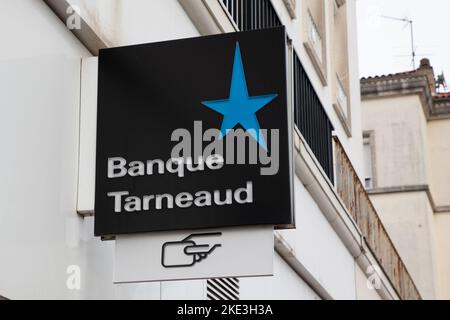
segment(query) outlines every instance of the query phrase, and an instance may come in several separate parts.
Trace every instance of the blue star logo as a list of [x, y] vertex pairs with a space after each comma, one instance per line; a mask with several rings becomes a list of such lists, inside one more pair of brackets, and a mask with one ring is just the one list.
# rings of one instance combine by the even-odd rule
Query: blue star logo
[[256, 113], [275, 99], [278, 94], [272, 94], [250, 97], [248, 93], [246, 80], [239, 43], [236, 44], [230, 91], [228, 99], [207, 101], [202, 102], [203, 105], [223, 115], [223, 119], [221, 127], [222, 138], [227, 135], [229, 131], [233, 129], [240, 124], [259, 144], [267, 152], [267, 146], [263, 135], [260, 130], [259, 122], [256, 116]]

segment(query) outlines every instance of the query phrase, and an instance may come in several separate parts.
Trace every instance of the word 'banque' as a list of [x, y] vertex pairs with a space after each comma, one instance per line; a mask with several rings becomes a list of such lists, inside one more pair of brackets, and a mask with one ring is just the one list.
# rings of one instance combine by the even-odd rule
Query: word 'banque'
[[191, 157], [183, 158], [171, 158], [164, 163], [162, 159], [148, 160], [146, 162], [140, 161], [132, 161], [128, 163], [126, 159], [119, 157], [108, 158], [108, 178], [120, 178], [128, 175], [133, 177], [157, 174], [164, 174], [166, 171], [173, 174], [176, 173], [181, 178], [185, 176], [185, 171], [187, 170], [191, 172], [203, 171], [207, 168], [211, 170], [218, 170], [224, 167], [224, 160], [222, 156], [216, 154], [208, 156], [205, 160], [200, 156], [195, 164]]

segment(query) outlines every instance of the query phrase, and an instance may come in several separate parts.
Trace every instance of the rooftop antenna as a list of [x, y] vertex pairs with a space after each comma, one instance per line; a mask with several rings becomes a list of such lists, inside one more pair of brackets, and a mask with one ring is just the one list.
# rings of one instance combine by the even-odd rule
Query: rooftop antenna
[[444, 91], [445, 92], [447, 88], [447, 85], [445, 77], [443, 70], [442, 73], [437, 77], [436, 84], [437, 91], [440, 92], [440, 88], [442, 87]]
[[386, 19], [403, 22], [406, 22], [405, 27], [409, 25], [410, 27], [411, 40], [412, 56], [412, 64], [414, 71], [416, 68], [416, 53], [414, 41], [414, 37], [413, 20], [409, 19], [408, 17], [402, 18], [393, 17], [382, 15], [379, 17]]

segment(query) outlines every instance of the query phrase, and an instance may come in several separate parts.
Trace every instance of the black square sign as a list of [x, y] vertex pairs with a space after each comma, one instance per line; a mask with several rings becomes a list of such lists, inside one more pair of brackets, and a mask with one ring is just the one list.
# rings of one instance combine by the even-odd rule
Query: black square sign
[[146, 232], [251, 225], [274, 225], [280, 227], [292, 227], [293, 223], [291, 115], [287, 101], [286, 38], [284, 27], [257, 31], [234, 33], [100, 50], [99, 60], [95, 214], [95, 235], [100, 236]]

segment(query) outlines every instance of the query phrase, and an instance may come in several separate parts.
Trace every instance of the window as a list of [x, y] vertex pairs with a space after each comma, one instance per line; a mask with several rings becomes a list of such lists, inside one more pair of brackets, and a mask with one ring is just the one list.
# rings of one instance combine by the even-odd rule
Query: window
[[288, 11], [291, 18], [291, 19], [295, 19], [296, 17], [296, 11], [295, 13], [296, 7], [296, 0], [283, 0], [284, 3]]
[[375, 187], [374, 167], [374, 144], [373, 133], [364, 133], [363, 144], [363, 159], [364, 165], [363, 169], [364, 179], [364, 184], [367, 191]]
[[309, 43], [311, 44], [314, 51], [320, 63], [323, 64], [323, 46], [321, 37], [317, 26], [310, 12], [308, 12], [307, 26], [308, 38]]
[[348, 118], [349, 114], [348, 105], [348, 100], [347, 95], [341, 80], [340, 79], [338, 75], [336, 80], [337, 82], [336, 98], [337, 102], [339, 105], [345, 118]]
[[331, 42], [333, 53], [330, 67], [336, 76], [331, 85], [334, 98], [334, 102], [333, 103], [335, 111], [342, 125], [344, 130], [348, 137], [352, 137], [352, 130], [351, 107], [349, 96], [350, 81], [349, 76], [349, 56], [347, 26], [347, 9], [345, 1], [341, 0], [335, 0], [334, 2], [333, 9], [334, 15], [332, 15], [333, 31]]
[[304, 14], [303, 18], [304, 40], [304, 46], [323, 85], [327, 86], [327, 63], [326, 56], [325, 11], [325, 0], [302, 0]]

